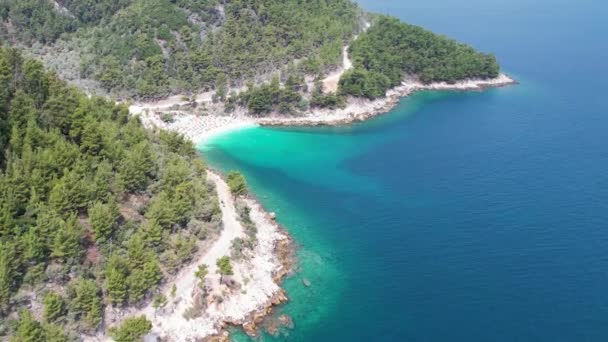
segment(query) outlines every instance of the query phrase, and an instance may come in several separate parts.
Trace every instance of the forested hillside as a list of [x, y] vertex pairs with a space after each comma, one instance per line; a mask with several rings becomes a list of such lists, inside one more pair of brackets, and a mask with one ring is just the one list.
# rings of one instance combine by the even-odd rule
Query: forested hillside
[[494, 56], [475, 51], [472, 47], [413, 25], [403, 23], [395, 18], [380, 15], [371, 27], [350, 45], [350, 55], [353, 62], [354, 68], [342, 76], [340, 83], [340, 89], [343, 94], [373, 98], [384, 96], [386, 90], [400, 84], [405, 76], [417, 77], [424, 83], [445, 81], [451, 83], [461, 80], [475, 78], [484, 79], [496, 77], [499, 73], [499, 66]]
[[469, 46], [413, 25], [402, 23], [398, 19], [386, 16], [375, 16], [370, 28], [360, 33], [358, 37], [350, 43], [349, 54], [354, 67], [341, 75], [337, 93], [324, 94], [321, 85], [317, 83], [311, 90], [307, 86], [302, 75], [298, 73], [291, 74], [281, 83], [277, 76], [269, 82], [257, 86], [249, 85], [247, 90], [228, 100], [228, 105], [239, 105], [247, 108], [251, 115], [265, 115], [269, 113], [296, 114], [317, 107], [333, 109], [345, 105], [347, 96], [361, 97], [372, 99], [385, 96], [387, 90], [401, 84], [406, 78], [417, 79], [424, 83], [439, 82], [453, 83], [461, 80], [493, 78], [499, 76], [499, 65], [493, 55], [481, 53]]
[[275, 71], [299, 59], [297, 68], [310, 74], [318, 74], [340, 62], [341, 48], [359, 28], [360, 9], [349, 0], [97, 0], [78, 1], [74, 0], [6, 0], [0, 3], [1, 35], [8, 43], [30, 47], [32, 51], [42, 53], [48, 64], [60, 71], [77, 68], [78, 72], [70, 77], [97, 80], [105, 90], [127, 96], [150, 97], [185, 91], [213, 88], [224, 88], [227, 82], [253, 79], [254, 76]]
[[103, 311], [106, 306], [120, 307], [149, 300], [167, 275], [175, 273], [179, 266], [194, 256], [199, 241], [219, 232], [221, 216], [214, 188], [207, 183], [205, 166], [190, 143], [174, 133], [145, 131], [136, 117], [130, 117], [127, 108], [98, 97], [89, 98], [44, 70], [40, 62], [23, 59], [16, 50], [0, 48], [0, 336], [14, 336], [14, 341], [66, 341], [82, 333], [92, 333], [103, 327]]

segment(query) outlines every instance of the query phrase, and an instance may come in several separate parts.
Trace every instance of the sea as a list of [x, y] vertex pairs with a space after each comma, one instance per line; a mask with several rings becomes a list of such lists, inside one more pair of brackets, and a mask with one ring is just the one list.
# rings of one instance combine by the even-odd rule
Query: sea
[[[520, 85], [480, 92], [420, 92], [403, 99], [391, 112], [363, 123], [331, 128], [249, 128], [219, 136], [198, 146], [203, 158], [216, 170], [240, 170], [246, 177], [250, 189], [296, 240], [298, 262], [296, 272], [284, 282], [290, 301], [276, 310], [276, 315], [285, 314], [293, 318], [293, 327], [281, 329], [278, 335], [261, 334], [258, 341], [573, 341], [608, 341], [608, 2], [597, 0], [361, 0], [361, 6], [370, 11], [389, 14], [495, 54], [504, 71], [519, 81]], [[236, 329], [230, 338], [239, 342], [250, 339]]]

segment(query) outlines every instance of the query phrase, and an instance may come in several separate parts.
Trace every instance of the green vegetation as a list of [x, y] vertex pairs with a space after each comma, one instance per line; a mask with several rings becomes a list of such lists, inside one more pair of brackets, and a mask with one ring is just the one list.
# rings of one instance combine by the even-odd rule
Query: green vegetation
[[370, 71], [364, 68], [355, 68], [344, 73], [341, 77], [339, 84], [339, 88], [341, 93], [359, 97], [365, 97], [371, 99], [384, 96], [386, 91], [392, 86], [397, 85], [398, 84], [391, 84], [389, 78], [380, 72]]
[[[388, 89], [399, 84], [405, 76], [418, 78], [425, 83], [443, 81], [451, 83], [468, 78], [490, 78], [498, 75], [499, 67], [494, 56], [476, 52], [472, 47], [387, 16], [375, 16], [371, 27], [350, 45], [350, 55], [355, 67], [341, 77], [338, 94], [324, 94], [317, 84], [309, 95], [304, 75], [320, 76], [341, 63], [342, 48], [360, 29], [361, 19], [367, 16], [350, 0], [301, 1], [297, 0], [136, 0], [60, 1], [58, 7], [45, 0], [7, 0], [0, 4], [0, 38], [25, 45], [40, 42], [45, 46], [42, 58], [61, 72], [79, 69], [77, 74], [68, 74], [71, 79], [95, 79], [99, 87], [118, 96], [158, 97], [172, 93], [215, 90], [214, 101], [224, 101], [226, 113], [233, 111], [236, 106], [246, 107], [253, 115], [264, 115], [273, 112], [293, 115], [315, 107], [335, 109], [343, 106], [347, 95], [372, 99], [383, 96]], [[253, 82], [261, 76], [279, 72], [282, 77], [256, 86]], [[229, 86], [240, 85], [246, 82], [248, 90], [239, 94], [228, 94]], [[167, 122], [175, 120], [171, 114], [165, 114], [161, 119]]]
[[231, 241], [231, 257], [236, 260], [242, 260], [245, 256], [245, 252], [253, 250], [257, 243], [257, 228], [255, 224], [252, 220], [250, 214], [251, 209], [246, 202], [241, 199], [237, 199], [235, 202], [235, 207], [239, 216], [238, 218], [244, 229], [246, 236], [242, 238], [238, 237]]
[[168, 300], [167, 299], [165, 295], [161, 293], [155, 295], [153, 301], [153, 306], [157, 311], [159, 308], [163, 308], [166, 305]]
[[36, 321], [30, 312], [26, 310], [22, 310], [19, 315], [19, 319], [15, 333], [12, 340], [16, 342], [25, 341], [30, 342], [41, 341], [45, 340], [46, 335], [44, 329], [40, 323], [41, 322]]
[[123, 321], [120, 326], [111, 328], [109, 330], [110, 336], [117, 342], [134, 342], [141, 341], [143, 336], [147, 334], [151, 330], [152, 326], [151, 322], [143, 315], [135, 318], [128, 318]]
[[[213, 184], [206, 182], [206, 168], [191, 144], [177, 134], [162, 132], [147, 132], [136, 119], [129, 116], [127, 108], [98, 97], [89, 98], [44, 70], [39, 62], [24, 59], [14, 50], [0, 47], [0, 333], [16, 336], [17, 340], [61, 339], [62, 332], [92, 333], [100, 329], [105, 305], [120, 306], [149, 299], [167, 273], [175, 273], [179, 266], [191, 258], [199, 240], [220, 229], [221, 215]], [[41, 307], [45, 324], [33, 322], [30, 313], [22, 312], [18, 324], [7, 324], [17, 309], [36, 302]]]
[[301, 60], [297, 68], [310, 74], [318, 74], [339, 63], [344, 42], [350, 39], [358, 27], [359, 8], [349, 0], [310, 1], [288, 0], [93, 0], [70, 0], [58, 1], [64, 8], [55, 9], [53, 3], [45, 0], [5, 0], [0, 5], [0, 35], [7, 41], [16, 40], [27, 45], [37, 42], [47, 45], [58, 54], [66, 46], [79, 52], [80, 77], [98, 80], [103, 88], [118, 94], [150, 97], [174, 92], [213, 88], [220, 91], [226, 84], [226, 79], [234, 81], [249, 79], [287, 65], [295, 59]]
[[311, 95], [310, 106], [312, 107], [327, 108], [334, 109], [344, 107], [345, 101], [343, 94], [334, 94], [332, 93], [328, 94], [324, 94], [322, 90], [322, 84], [317, 81]]
[[199, 280], [199, 285], [201, 288], [204, 287], [206, 277], [208, 274], [208, 267], [206, 264], [202, 264], [198, 266], [197, 271], [195, 271], [195, 275]]
[[250, 113], [257, 115], [267, 114], [272, 111], [276, 111], [283, 114], [292, 114], [307, 107], [306, 103], [302, 103], [303, 99], [300, 93], [305, 87], [304, 76], [298, 76], [290, 75], [282, 87], [278, 77], [274, 77], [270, 83], [264, 84], [258, 86], [250, 85], [247, 91], [240, 93], [237, 103], [247, 107]]
[[[44, 0], [25, 0], [21, 1], [16, 0], [12, 1], [4, 1], [0, 2], [0, 17], [3, 22], [3, 26], [6, 25], [9, 18], [11, 23], [16, 29], [15, 36], [20, 40], [25, 42], [36, 41], [43, 43], [49, 43], [54, 41], [63, 33], [72, 32], [78, 27], [78, 22], [54, 9], [52, 2]], [[4, 26], [2, 34], [9, 39], [8, 28]]]
[[356, 40], [352, 44], [350, 48], [350, 56], [353, 61], [354, 68], [342, 76], [339, 85], [341, 93], [360, 97], [375, 98], [384, 95], [387, 89], [400, 84], [405, 75], [418, 77], [424, 83], [443, 81], [450, 83], [469, 78], [490, 78], [498, 76], [499, 67], [494, 56], [477, 52], [472, 47], [412, 25], [401, 23], [398, 19], [384, 16], [380, 16], [372, 26]]
[[218, 268], [217, 272], [222, 276], [220, 277], [233, 275], [233, 270], [230, 258], [228, 256], [224, 256], [218, 259], [217, 258], [216, 264]]
[[49, 292], [44, 298], [43, 302], [44, 308], [43, 314], [45, 321], [49, 322], [53, 322], [65, 314], [65, 304], [63, 298], [58, 294], [53, 292]]
[[227, 175], [227, 183], [233, 195], [237, 196], [246, 194], [247, 188], [245, 177], [241, 173], [237, 171], [230, 171]]

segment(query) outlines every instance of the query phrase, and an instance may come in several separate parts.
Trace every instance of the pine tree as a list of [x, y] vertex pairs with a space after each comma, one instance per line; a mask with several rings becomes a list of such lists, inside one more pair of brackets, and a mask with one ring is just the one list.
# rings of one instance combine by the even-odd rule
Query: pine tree
[[20, 313], [16, 332], [14, 336], [10, 341], [17, 342], [37, 342], [45, 340], [45, 334], [40, 322], [36, 321], [30, 312], [26, 310], [22, 310]]
[[149, 220], [141, 226], [140, 231], [142, 235], [146, 245], [149, 248], [158, 248], [163, 246], [163, 234], [162, 227], [153, 219]]
[[83, 255], [83, 250], [81, 245], [82, 237], [82, 231], [75, 215], [74, 214], [60, 224], [56, 232], [52, 247], [51, 256], [59, 259], [65, 262], [69, 260], [77, 260]]
[[83, 317], [83, 321], [90, 330], [90, 331], [94, 331], [100, 324], [103, 318], [103, 307], [101, 301], [99, 299], [92, 302], [89, 309]]
[[134, 342], [141, 341], [142, 337], [148, 333], [151, 330], [152, 326], [151, 322], [143, 315], [139, 317], [128, 318], [123, 321], [118, 327], [113, 327], [109, 329], [109, 333], [116, 342]]
[[119, 266], [114, 265], [111, 261], [109, 266], [106, 272], [106, 283], [105, 281], [106, 294], [111, 302], [116, 305], [120, 305], [124, 303], [127, 299], [128, 290], [127, 279], [127, 273], [128, 269], [126, 267], [122, 268]]
[[126, 190], [133, 191], [143, 190], [147, 185], [150, 179], [148, 178], [154, 173], [155, 163], [152, 151], [150, 145], [146, 141], [142, 141], [127, 152], [125, 157], [120, 164], [119, 171], [119, 178]]
[[72, 196], [72, 187], [69, 183], [64, 177], [59, 180], [54, 186], [49, 195], [49, 203], [54, 210], [60, 213], [66, 213], [74, 209], [74, 204]]
[[78, 278], [68, 285], [67, 291], [70, 310], [79, 316], [87, 329], [92, 330], [98, 326], [102, 319], [102, 307], [99, 288], [93, 280], [81, 278]]
[[97, 155], [102, 149], [103, 140], [99, 129], [99, 125], [92, 117], [87, 117], [85, 121], [84, 127], [82, 133], [80, 144], [80, 148], [83, 153], [87, 153], [91, 155]]
[[192, 189], [192, 182], [185, 182], [178, 185], [175, 190], [171, 203], [172, 203], [172, 212], [174, 215], [174, 222], [182, 226], [186, 225], [188, 220], [191, 216], [191, 213], [194, 202], [194, 199]]
[[45, 336], [45, 342], [68, 342], [72, 340], [68, 338], [68, 335], [64, 332], [64, 328], [56, 325], [54, 324], [46, 324], [42, 327], [44, 328]]
[[152, 201], [149, 208], [145, 214], [148, 219], [154, 221], [164, 229], [171, 229], [174, 224], [177, 223], [175, 208], [172, 202], [172, 199], [168, 192], [169, 191], [161, 191]]
[[45, 260], [48, 253], [46, 242], [44, 239], [45, 237], [37, 226], [33, 226], [23, 235], [21, 239], [24, 253], [24, 258], [31, 262], [41, 262]]
[[225, 276], [233, 275], [233, 270], [229, 256], [225, 256], [218, 259], [217, 258], [216, 264], [218, 268], [217, 271], [221, 276], [222, 279], [224, 275]]
[[40, 62], [32, 59], [28, 59], [23, 64], [24, 90], [35, 99], [37, 107], [41, 107], [48, 95], [48, 86], [43, 64]]
[[8, 308], [13, 291], [13, 287], [15, 283], [16, 263], [16, 254], [15, 247], [13, 244], [5, 242], [0, 242], [0, 312], [4, 311]]
[[236, 171], [230, 171], [227, 176], [227, 183], [233, 195], [237, 196], [245, 194], [247, 191], [247, 187], [246, 182], [244, 176], [240, 172]]
[[157, 310], [160, 308], [164, 307], [167, 303], [167, 299], [165, 295], [161, 293], [156, 295], [153, 300], [153, 307]]
[[199, 280], [199, 285], [201, 288], [204, 287], [205, 283], [206, 276], [208, 275], [208, 267], [206, 264], [203, 264], [199, 265], [196, 272], [195, 271], [195, 275]]
[[155, 255], [151, 255], [150, 260], [146, 262], [144, 266], [143, 271], [145, 282], [147, 286], [147, 290], [152, 291], [154, 290], [162, 278], [162, 273], [158, 262]]
[[88, 213], [92, 229], [97, 243], [106, 243], [111, 237], [115, 228], [118, 219], [120, 215], [118, 208], [112, 199], [107, 205], [100, 202], [96, 202], [89, 208]]
[[94, 198], [100, 201], [107, 202], [109, 199], [109, 195], [111, 191], [115, 190], [115, 182], [113, 169], [111, 164], [106, 160], [102, 160], [97, 166], [93, 180]]
[[49, 250], [50, 250], [52, 246], [55, 236], [56, 231], [62, 223], [62, 219], [56, 212], [45, 205], [42, 205], [39, 209], [36, 221], [36, 227], [31, 229], [36, 231], [40, 238], [44, 241], [46, 252], [47, 255]]
[[13, 72], [12, 68], [4, 50], [0, 50], [0, 113], [7, 109], [9, 102], [10, 96], [13, 90], [12, 78]]
[[146, 282], [146, 278], [143, 270], [139, 269], [133, 269], [127, 280], [129, 289], [129, 303], [137, 303], [143, 299], [145, 294], [148, 289]]
[[127, 249], [128, 255], [129, 265], [131, 269], [142, 269], [144, 265], [147, 260], [149, 251], [146, 247], [141, 233], [137, 233], [132, 236], [127, 243]]
[[58, 294], [54, 292], [49, 292], [44, 298], [43, 303], [44, 307], [43, 308], [43, 312], [44, 318], [46, 322], [54, 322], [60, 317], [64, 315], [65, 305], [62, 297]]

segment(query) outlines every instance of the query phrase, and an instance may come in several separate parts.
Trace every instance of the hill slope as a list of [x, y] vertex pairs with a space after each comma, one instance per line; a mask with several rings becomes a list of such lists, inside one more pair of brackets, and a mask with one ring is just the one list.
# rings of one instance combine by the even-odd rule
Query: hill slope
[[[221, 228], [221, 212], [214, 187], [206, 183], [206, 168], [191, 144], [175, 133], [146, 131], [136, 118], [130, 116], [127, 108], [97, 97], [89, 98], [44, 70], [40, 62], [24, 59], [14, 50], [3, 48], [0, 52], [0, 278], [0, 336], [9, 333], [21, 340], [46, 340], [35, 336], [66, 335], [95, 332], [102, 323], [104, 306], [120, 307], [139, 303], [149, 298], [158, 285], [192, 257], [200, 241], [216, 235]], [[17, 311], [30, 307], [35, 318], [44, 320], [45, 326], [33, 322], [30, 313]]]
[[118, 0], [84, 1], [65, 0], [53, 2], [46, 0], [6, 0], [0, 7], [2, 22], [2, 38], [12, 44], [27, 46], [57, 72], [70, 79], [95, 79], [96, 84], [107, 91], [126, 96], [152, 97], [171, 93], [209, 88], [225, 89], [227, 80], [246, 80], [285, 67], [295, 59], [300, 59], [299, 68], [309, 74], [321, 73], [340, 62], [342, 47], [359, 27], [360, 9], [348, 0], [321, 0], [309, 1], [287, 0], [225, 0]]

